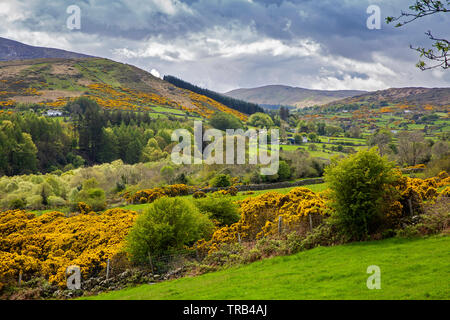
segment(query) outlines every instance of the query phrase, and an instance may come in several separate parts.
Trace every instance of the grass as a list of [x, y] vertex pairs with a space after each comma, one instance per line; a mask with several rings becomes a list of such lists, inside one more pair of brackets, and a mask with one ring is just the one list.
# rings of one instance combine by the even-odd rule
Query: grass
[[[396, 238], [378, 241], [357, 243], [333, 247], [321, 247], [289, 256], [276, 257], [249, 264], [195, 277], [188, 277], [149, 285], [145, 285], [85, 298], [83, 299], [140, 300], [148, 299], [169, 300], [174, 299], [205, 300], [250, 299], [248, 300], [283, 299], [293, 300], [302, 299], [450, 299], [450, 270], [449, 266], [450, 256], [450, 237], [436, 236], [427, 238], [413, 239], [400, 239]], [[366, 285], [368, 277], [367, 268], [372, 265], [380, 266], [381, 274], [381, 289], [369, 290]]]

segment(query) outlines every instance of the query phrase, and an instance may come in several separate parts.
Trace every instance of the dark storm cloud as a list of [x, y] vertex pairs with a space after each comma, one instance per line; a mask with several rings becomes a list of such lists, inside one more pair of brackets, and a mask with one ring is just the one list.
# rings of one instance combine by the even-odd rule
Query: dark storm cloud
[[[430, 46], [423, 32], [433, 30], [437, 35], [450, 37], [450, 15], [428, 17], [401, 28], [396, 28], [383, 22], [387, 15], [396, 15], [402, 10], [406, 10], [413, 0], [384, 1], [380, 0], [320, 0], [164, 0], [140, 1], [136, 0], [58, 1], [29, 0], [25, 1], [9, 1], [5, 4], [0, 3], [0, 19], [3, 11], [8, 18], [7, 22], [0, 26], [0, 35], [33, 44], [52, 45], [58, 47], [116, 59], [124, 62], [133, 63], [148, 70], [156, 69], [163, 74], [174, 74], [198, 84], [222, 91], [242, 86], [248, 87], [276, 83], [318, 88], [353, 89], [379, 89], [391, 86], [419, 85], [426, 86], [449, 86], [450, 75], [439, 70], [423, 73], [413, 67], [418, 58], [416, 53], [409, 49], [409, 44]], [[80, 6], [82, 14], [82, 30], [72, 32], [66, 28], [66, 8], [70, 3]], [[381, 30], [369, 30], [366, 26], [367, 15], [366, 10], [370, 4], [379, 5], [383, 19]]]

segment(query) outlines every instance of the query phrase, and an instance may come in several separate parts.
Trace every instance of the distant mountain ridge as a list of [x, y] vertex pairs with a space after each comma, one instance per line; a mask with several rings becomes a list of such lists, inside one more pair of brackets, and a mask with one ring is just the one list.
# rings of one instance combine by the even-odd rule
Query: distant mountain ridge
[[61, 58], [68, 59], [93, 57], [88, 55], [68, 51], [59, 49], [33, 46], [21, 43], [20, 42], [0, 37], [0, 61], [23, 60], [43, 58]]
[[268, 85], [266, 86], [251, 88], [243, 88], [230, 91], [224, 94], [231, 97], [263, 105], [279, 105], [294, 106], [300, 108], [316, 105], [322, 105], [345, 98], [351, 97], [367, 93], [367, 91], [355, 90], [316, 90], [280, 85]]
[[423, 105], [427, 104], [434, 105], [450, 105], [450, 88], [436, 88], [414, 87], [405, 87], [403, 88], [391, 88], [372, 92], [331, 102], [323, 106], [344, 105], [348, 105], [356, 103], [359, 104], [378, 104], [383, 102], [410, 105]]

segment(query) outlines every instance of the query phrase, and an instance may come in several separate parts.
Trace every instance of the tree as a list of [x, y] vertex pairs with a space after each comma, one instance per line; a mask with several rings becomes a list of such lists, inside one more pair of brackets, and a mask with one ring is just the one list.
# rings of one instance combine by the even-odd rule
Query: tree
[[236, 116], [229, 114], [221, 112], [216, 112], [209, 120], [209, 124], [213, 127], [220, 130], [233, 129], [238, 129], [243, 128], [243, 126], [241, 122]]
[[355, 154], [341, 160], [333, 159], [331, 165], [325, 169], [325, 181], [329, 184], [330, 192], [329, 194], [330, 200], [329, 204], [333, 210], [332, 217], [332, 221], [342, 233], [352, 240], [363, 240], [370, 234], [376, 231], [382, 224], [385, 218], [386, 208], [389, 204], [384, 201], [387, 194], [391, 192], [390, 186], [398, 179], [393, 169], [395, 164], [380, 156], [376, 147], [369, 150], [363, 150]]
[[231, 177], [227, 174], [218, 174], [212, 179], [211, 179], [210, 183], [212, 187], [216, 187], [220, 188], [223, 187], [227, 187], [231, 185]]
[[240, 219], [240, 215], [238, 210], [238, 206], [234, 202], [234, 201], [231, 197], [223, 196], [212, 196], [204, 198], [195, 200], [194, 203], [199, 209], [203, 214], [207, 215], [210, 219], [215, 220], [219, 222], [219, 226], [231, 225], [236, 222]]
[[389, 148], [393, 139], [391, 132], [383, 129], [378, 131], [370, 136], [369, 137], [367, 142], [370, 147], [372, 147], [377, 146], [380, 153], [383, 156], [387, 154], [393, 150]]
[[100, 113], [101, 108], [96, 102], [85, 97], [81, 97], [66, 105], [66, 109], [73, 114], [76, 129], [78, 133], [79, 141], [78, 143], [80, 151], [92, 162], [100, 162], [99, 158], [103, 139], [103, 127], [105, 126], [104, 119]]
[[279, 161], [278, 177], [279, 181], [283, 181], [288, 180], [291, 176], [291, 170], [290, 166], [284, 161], [283, 160]]
[[182, 249], [186, 245], [191, 245], [199, 239], [206, 238], [211, 234], [214, 227], [213, 224], [206, 215], [202, 214], [196, 206], [186, 199], [165, 197], [155, 201], [145, 210], [138, 217], [128, 235], [126, 243], [126, 250], [130, 255], [132, 261], [141, 263], [148, 262], [150, 256], [156, 256], [173, 253]]
[[262, 113], [258, 112], [251, 115], [248, 120], [248, 124], [255, 127], [262, 128], [267, 128], [267, 129], [273, 126], [274, 124], [270, 116], [264, 113]]
[[[420, 18], [438, 13], [446, 13], [450, 12], [450, 0], [416, 0], [414, 5], [409, 6], [410, 12], [401, 12], [400, 16], [396, 17], [391, 16], [386, 18], [386, 22], [389, 23], [396, 21], [404, 21], [396, 23], [396, 27], [401, 27]], [[431, 31], [427, 31], [426, 34], [430, 40], [435, 41], [432, 46], [436, 49], [427, 49], [423, 47], [418, 47], [414, 48], [411, 44], [410, 48], [420, 52], [420, 57], [424, 57], [436, 63], [434, 66], [429, 66], [423, 61], [419, 60], [416, 66], [422, 70], [433, 69], [431, 68], [441, 67], [444, 69], [448, 69], [450, 64], [448, 53], [449, 53], [450, 43], [448, 39], [438, 38], [432, 35]]]
[[399, 160], [401, 164], [406, 164], [412, 166], [422, 163], [430, 159], [430, 147], [427, 143], [424, 138], [424, 133], [417, 131], [413, 132], [403, 132], [399, 133], [398, 138], [398, 152]]

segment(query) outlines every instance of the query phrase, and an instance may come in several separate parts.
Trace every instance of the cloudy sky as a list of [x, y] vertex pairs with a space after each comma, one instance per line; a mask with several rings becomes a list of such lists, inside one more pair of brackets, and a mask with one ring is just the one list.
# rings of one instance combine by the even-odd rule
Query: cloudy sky
[[[437, 69], [430, 71], [421, 71], [415, 67], [418, 57], [417, 53], [409, 48], [409, 44], [430, 46], [424, 32], [431, 30], [435, 36], [450, 38], [450, 13], [425, 17], [401, 28], [396, 28], [383, 22], [386, 16], [397, 15], [415, 0], [191, 0], [72, 0], [68, 1], [20, 0], [0, 0], [0, 36], [23, 42], [32, 45], [54, 47], [107, 58], [135, 65], [153, 73], [174, 75], [198, 85], [222, 92], [242, 87], [253, 87], [271, 84], [282, 84], [314, 89], [350, 89], [373, 90], [409, 86], [450, 87], [450, 71]], [[67, 28], [67, 20], [70, 15], [67, 11], [68, 5], [77, 5], [81, 10], [81, 30], [71, 30]], [[366, 22], [370, 15], [366, 11], [370, 4], [379, 6], [382, 20], [381, 29], [368, 29]]]

